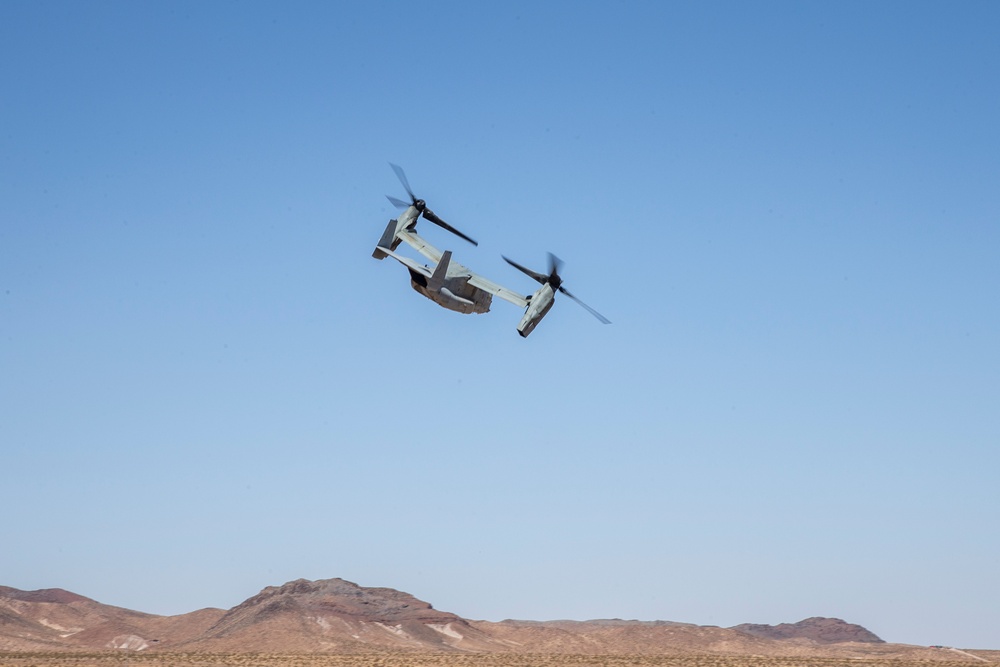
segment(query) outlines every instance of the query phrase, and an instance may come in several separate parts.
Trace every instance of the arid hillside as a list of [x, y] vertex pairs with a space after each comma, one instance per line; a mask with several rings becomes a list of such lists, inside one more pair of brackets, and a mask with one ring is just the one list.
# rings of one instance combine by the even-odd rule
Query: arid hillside
[[804, 638], [813, 640], [820, 643], [835, 643], [850, 642], [879, 643], [883, 641], [876, 635], [859, 625], [846, 623], [837, 619], [812, 617], [793, 624], [784, 623], [775, 626], [760, 624], [743, 624], [733, 627], [732, 629], [756, 636], [774, 639], [787, 639]]
[[147, 651], [126, 655], [106, 651], [97, 653], [66, 652], [30, 653], [0, 653], [0, 667], [124, 667], [207, 667], [929, 667], [984, 667], [982, 662], [963, 660], [929, 662], [921, 660], [874, 659], [812, 657], [804, 658], [698, 655], [673, 656], [632, 654], [610, 655], [480, 653], [422, 653], [302, 654], [192, 653]]
[[438, 610], [411, 595], [389, 588], [365, 588], [339, 578], [316, 581], [299, 580], [265, 589], [230, 610], [206, 609], [176, 616], [157, 616], [103, 604], [61, 589], [25, 591], [0, 586], [0, 653], [77, 653], [126, 649], [133, 655], [169, 653], [266, 654], [475, 654], [593, 656], [752, 656], [782, 658], [963, 661], [988, 662], [992, 659], [955, 650], [885, 643], [867, 629], [837, 619], [815, 618], [778, 626], [748, 625], [725, 628], [664, 621], [599, 620], [583, 621], [476, 621]]
[[91, 599], [59, 589], [26, 591], [0, 586], [0, 651], [37, 651], [122, 648], [137, 650], [149, 648], [152, 639], [163, 637], [164, 645], [186, 641], [200, 636], [224, 615], [225, 611], [218, 609], [208, 609], [176, 616], [158, 616], [102, 604]]

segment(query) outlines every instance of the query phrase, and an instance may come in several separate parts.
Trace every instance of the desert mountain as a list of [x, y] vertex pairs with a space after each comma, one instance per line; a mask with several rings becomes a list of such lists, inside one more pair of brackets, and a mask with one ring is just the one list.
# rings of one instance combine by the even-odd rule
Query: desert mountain
[[403, 592], [387, 588], [365, 588], [341, 579], [310, 581], [300, 579], [278, 587], [269, 587], [229, 611], [192, 643], [200, 650], [269, 651], [279, 644], [282, 650], [350, 653], [374, 650], [448, 651], [453, 650], [490, 650], [496, 643], [454, 614], [434, 610], [431, 605]]
[[220, 610], [208, 610], [170, 617], [157, 616], [99, 603], [83, 596], [60, 589], [46, 589], [35, 591], [26, 591], [0, 586], [0, 650], [54, 650], [80, 648], [146, 648], [150, 643], [142, 637], [154, 638], [161, 635], [176, 640], [197, 637], [226, 612]]
[[812, 617], [793, 624], [784, 623], [778, 625], [748, 624], [742, 624], [731, 628], [755, 636], [779, 640], [801, 638], [807, 639], [820, 643], [860, 642], [865, 643], [884, 643], [883, 640], [860, 625], [847, 623], [841, 619]]
[[366, 588], [341, 579], [313, 581], [299, 580], [266, 589], [229, 610], [207, 609], [176, 616], [158, 616], [110, 606], [58, 588], [30, 592], [0, 586], [0, 651], [61, 651], [109, 649], [287, 653], [460, 652], [577, 654], [734, 655], [895, 658], [954, 660], [954, 656], [936, 649], [885, 643], [862, 627], [836, 619], [813, 618], [779, 626], [747, 625], [726, 628], [662, 621], [599, 620], [583, 621], [476, 621], [438, 610], [409, 594], [388, 588]]

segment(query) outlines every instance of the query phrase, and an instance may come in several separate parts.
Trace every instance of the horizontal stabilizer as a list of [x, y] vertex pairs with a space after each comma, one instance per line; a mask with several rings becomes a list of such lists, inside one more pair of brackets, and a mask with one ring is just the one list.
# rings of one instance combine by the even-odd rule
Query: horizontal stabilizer
[[376, 249], [384, 255], [392, 257], [409, 269], [414, 272], [420, 274], [429, 278], [432, 273], [431, 269], [427, 266], [419, 263], [407, 257], [398, 254], [384, 247], [380, 247]]

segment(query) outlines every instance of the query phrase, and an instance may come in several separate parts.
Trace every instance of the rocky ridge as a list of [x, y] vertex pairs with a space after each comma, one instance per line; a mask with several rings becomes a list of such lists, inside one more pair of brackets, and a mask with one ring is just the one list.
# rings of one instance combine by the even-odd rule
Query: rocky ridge
[[846, 642], [885, 643], [880, 638], [860, 625], [847, 623], [841, 619], [812, 617], [793, 624], [785, 623], [777, 625], [751, 624], [734, 625], [732, 629], [752, 635], [765, 638], [781, 640], [799, 638], [809, 639], [818, 643], [839, 643]]
[[0, 586], [0, 651], [64, 651], [126, 649], [149, 651], [294, 653], [495, 653], [701, 655], [810, 656], [815, 657], [955, 660], [954, 654], [936, 649], [886, 643], [864, 628], [836, 619], [816, 618], [775, 626], [745, 624], [730, 629], [673, 622], [612, 619], [584, 621], [476, 621], [441, 611], [407, 593], [388, 588], [366, 588], [341, 579], [310, 581], [302, 579], [266, 589], [229, 610], [211, 608], [175, 616], [158, 616], [107, 605], [61, 589], [26, 591]]

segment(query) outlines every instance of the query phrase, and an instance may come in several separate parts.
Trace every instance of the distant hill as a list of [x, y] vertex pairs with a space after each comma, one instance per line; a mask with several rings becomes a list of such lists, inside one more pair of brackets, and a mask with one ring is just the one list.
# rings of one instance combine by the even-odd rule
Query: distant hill
[[778, 625], [744, 624], [735, 626], [731, 629], [756, 636], [779, 640], [800, 638], [807, 639], [820, 643], [861, 642], [863, 643], [885, 643], [880, 638], [860, 625], [851, 624], [837, 618], [830, 618], [812, 617], [793, 624], [784, 623]]
[[60, 589], [26, 591], [0, 586], [0, 651], [39, 650], [124, 648], [143, 649], [150, 645], [148, 638], [164, 637], [165, 644], [196, 638], [224, 614], [224, 610], [208, 610], [170, 617], [158, 616], [102, 604], [91, 599]]
[[390, 588], [364, 588], [341, 579], [316, 581], [298, 580], [277, 587], [269, 587], [227, 612], [202, 634], [187, 643], [200, 650], [233, 651], [313, 651], [350, 653], [377, 650], [447, 651], [452, 650], [486, 650], [502, 648], [454, 614], [434, 610], [431, 605], [408, 594]]
[[268, 588], [229, 610], [211, 608], [175, 616], [158, 616], [107, 605], [61, 589], [26, 591], [0, 586], [0, 651], [66, 651], [123, 649], [150, 651], [281, 652], [322, 653], [432, 652], [685, 655], [694, 654], [952, 660], [956, 654], [938, 649], [886, 643], [864, 628], [836, 619], [816, 618], [775, 626], [749, 624], [728, 628], [671, 622], [611, 619], [583, 621], [476, 621], [438, 610], [411, 595], [389, 588], [366, 588], [341, 579], [310, 581], [303, 579]]

